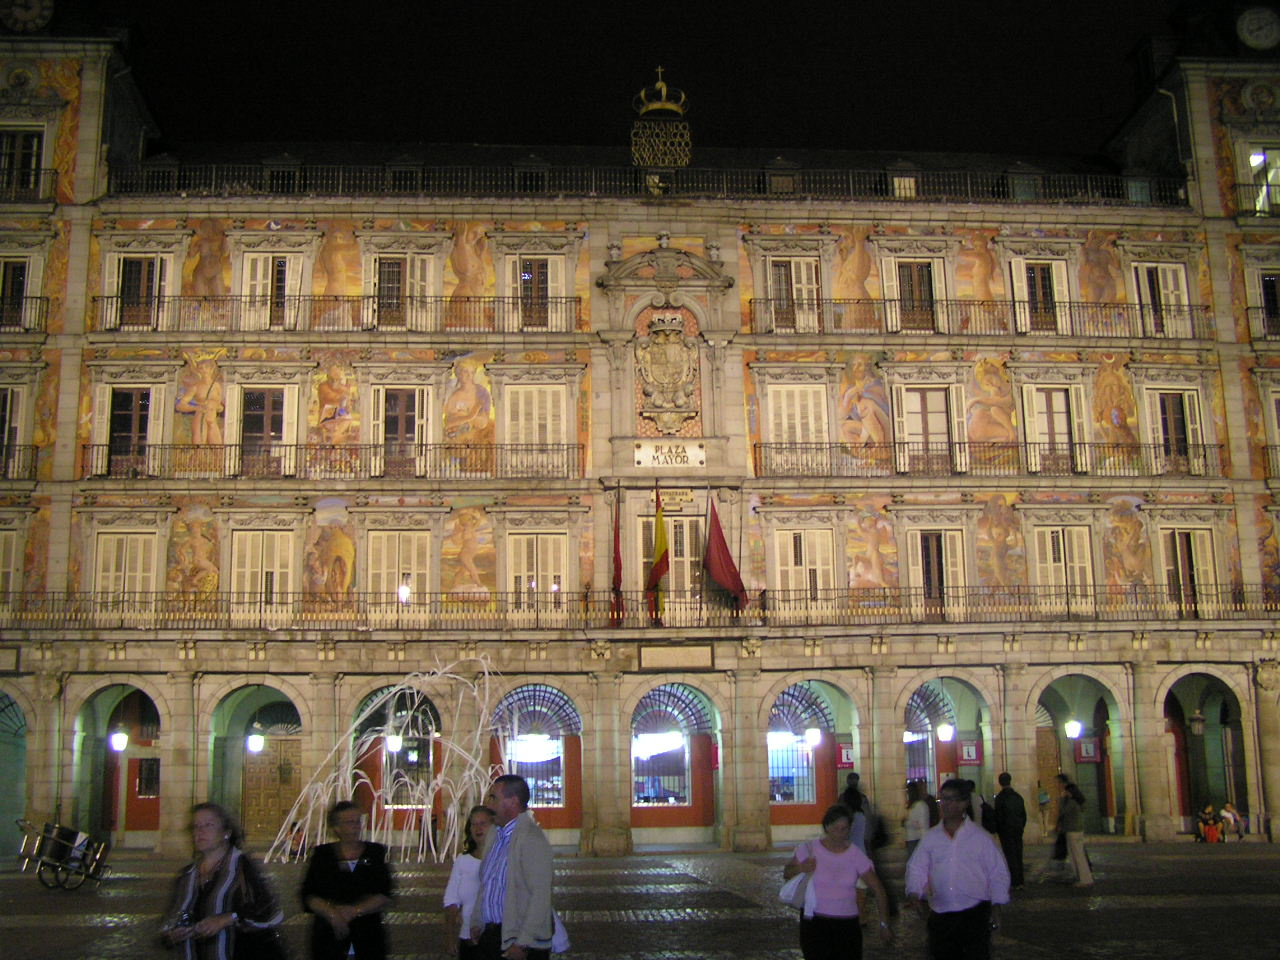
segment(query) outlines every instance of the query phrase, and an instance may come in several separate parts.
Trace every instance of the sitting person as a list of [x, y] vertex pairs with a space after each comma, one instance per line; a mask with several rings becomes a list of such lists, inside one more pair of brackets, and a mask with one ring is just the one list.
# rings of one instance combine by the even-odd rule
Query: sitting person
[[1244, 819], [1236, 810], [1232, 802], [1226, 802], [1219, 814], [1222, 821], [1221, 834], [1224, 843], [1228, 835], [1234, 835], [1239, 840], [1243, 840]]
[[1207, 804], [1198, 815], [1197, 820], [1198, 842], [1213, 843], [1219, 842], [1221, 821], [1211, 804]]

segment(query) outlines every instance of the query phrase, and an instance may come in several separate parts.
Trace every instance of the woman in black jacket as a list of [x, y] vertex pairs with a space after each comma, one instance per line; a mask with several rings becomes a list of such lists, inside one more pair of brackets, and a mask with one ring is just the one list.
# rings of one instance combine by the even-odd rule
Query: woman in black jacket
[[363, 813], [352, 801], [340, 801], [328, 814], [329, 827], [338, 838], [337, 842], [318, 846], [312, 854], [301, 891], [304, 908], [314, 915], [311, 933], [311, 957], [315, 960], [339, 960], [348, 956], [352, 948], [358, 960], [386, 960], [387, 940], [382, 921], [382, 911], [391, 903], [392, 879], [384, 845], [361, 840]]

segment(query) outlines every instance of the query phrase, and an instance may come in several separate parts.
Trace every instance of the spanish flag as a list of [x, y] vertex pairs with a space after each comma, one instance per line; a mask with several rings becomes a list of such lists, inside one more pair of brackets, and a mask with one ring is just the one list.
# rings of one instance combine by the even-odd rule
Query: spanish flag
[[660, 584], [663, 577], [667, 574], [669, 567], [669, 554], [667, 534], [659, 489], [655, 485], [655, 502], [656, 506], [653, 545], [652, 565], [645, 584], [651, 616], [658, 620], [662, 619], [664, 603]]

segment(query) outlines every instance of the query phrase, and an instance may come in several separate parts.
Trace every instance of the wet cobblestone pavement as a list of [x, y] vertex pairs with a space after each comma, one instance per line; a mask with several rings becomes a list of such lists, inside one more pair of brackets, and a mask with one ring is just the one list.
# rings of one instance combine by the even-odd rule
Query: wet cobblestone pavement
[[[1175, 844], [1095, 844], [1090, 850], [1098, 881], [1089, 891], [1056, 884], [1033, 884], [1017, 892], [996, 941], [997, 957], [1023, 960], [1184, 958], [1188, 960], [1272, 960], [1280, 955], [1277, 938], [1280, 903], [1280, 845], [1238, 844], [1207, 847], [1186, 842]], [[799, 960], [794, 915], [774, 899], [786, 851], [769, 854], [658, 853], [611, 860], [558, 858], [556, 900], [574, 941], [570, 957], [582, 960]], [[77, 891], [45, 890], [31, 873], [20, 874], [11, 860], [0, 865], [0, 960], [70, 960], [169, 956], [158, 944], [156, 922], [180, 863], [175, 860], [118, 853], [113, 859], [114, 875], [97, 889], [91, 883]], [[399, 896], [391, 917], [394, 960], [423, 960], [442, 956], [439, 903], [447, 876], [446, 866], [400, 867]], [[292, 864], [269, 868], [287, 905], [286, 936], [298, 960], [304, 957], [307, 920], [297, 909], [295, 894], [302, 868]], [[865, 957], [923, 957], [922, 923], [913, 916], [896, 921], [896, 944], [885, 948], [868, 938]], [[901, 859], [886, 866], [887, 879], [901, 892]], [[1027, 861], [1033, 870], [1048, 849], [1031, 847]]]

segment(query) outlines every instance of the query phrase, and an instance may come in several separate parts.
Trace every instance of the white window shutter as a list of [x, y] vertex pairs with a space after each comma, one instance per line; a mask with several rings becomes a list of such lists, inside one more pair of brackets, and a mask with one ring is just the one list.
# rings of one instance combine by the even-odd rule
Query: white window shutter
[[1039, 526], [1034, 528], [1035, 558], [1035, 581], [1037, 602], [1040, 609], [1054, 613], [1062, 613], [1066, 608], [1067, 574], [1061, 528]]
[[18, 562], [21, 556], [17, 543], [17, 530], [0, 530], [0, 604], [6, 603], [9, 597], [17, 592], [20, 585], [20, 567]]
[[39, 303], [33, 299], [42, 295], [43, 291], [43, 283], [44, 257], [39, 254], [32, 254], [27, 259], [27, 270], [24, 291], [23, 315], [20, 323], [24, 329], [30, 329], [35, 326], [38, 318]]
[[278, 598], [277, 602], [283, 602], [292, 591], [292, 554], [293, 536], [291, 532], [273, 531], [266, 534], [267, 554], [264, 558], [264, 569], [268, 569], [275, 573], [274, 581], [275, 591]]
[[925, 588], [922, 558], [922, 530], [909, 530], [906, 537], [907, 549], [907, 582], [911, 615], [917, 622], [925, 617], [925, 604], [924, 600]]
[[112, 394], [111, 384], [97, 384], [94, 389], [94, 407], [91, 431], [92, 457], [93, 461], [89, 466], [92, 475], [106, 475], [108, 467], [108, 456], [105, 448], [109, 441]]
[[1192, 530], [1190, 538], [1192, 549], [1191, 563], [1196, 583], [1196, 598], [1201, 618], [1217, 617], [1220, 603], [1211, 531], [1206, 529]]
[[804, 551], [802, 534], [797, 531], [780, 530], [775, 532], [775, 543], [778, 577], [777, 582], [779, 591], [783, 593], [782, 602], [792, 599], [792, 593], [803, 585], [803, 557]]
[[829, 599], [834, 588], [834, 555], [831, 530], [814, 530], [805, 532], [810, 547], [809, 551], [811, 570], [809, 578], [811, 587], [818, 591], [815, 600]]
[[539, 590], [556, 594], [556, 599], [562, 602], [566, 585], [566, 555], [567, 538], [561, 535], [549, 534], [542, 534], [537, 536], [538, 548], [538, 575], [540, 579]]
[[508, 577], [513, 593], [517, 595], [516, 602], [520, 603], [519, 595], [536, 588], [536, 537], [529, 534], [511, 534], [508, 539]]
[[1029, 296], [1027, 280], [1027, 263], [1024, 257], [1013, 257], [1010, 261], [1010, 288], [1014, 309], [1015, 328], [1018, 333], [1027, 333], [1030, 328], [1030, 317]]
[[1028, 472], [1039, 473], [1043, 446], [1047, 441], [1047, 425], [1044, 420], [1039, 387], [1033, 384], [1024, 384], [1022, 388], [1024, 427], [1024, 434], [1026, 445], [1026, 460]]
[[248, 330], [266, 329], [270, 323], [271, 299], [271, 269], [273, 257], [267, 254], [253, 253], [245, 253], [242, 267], [242, 294], [243, 298], [241, 324], [243, 329]]
[[1086, 400], [1085, 388], [1081, 383], [1070, 384], [1068, 391], [1074, 469], [1079, 473], [1092, 473], [1092, 460], [1088, 428], [1088, 408]]
[[381, 385], [374, 385], [371, 390], [370, 415], [370, 442], [371, 446], [370, 475], [374, 477], [384, 476], [385, 470], [385, 420], [386, 388]]
[[433, 264], [431, 255], [410, 255], [407, 259], [406, 293], [407, 297], [407, 324], [410, 330], [423, 331], [436, 328], [430, 318], [430, 280]]
[[164, 475], [167, 459], [165, 445], [169, 435], [169, 425], [172, 402], [168, 385], [154, 385], [150, 390], [146, 440], [146, 468], [149, 476], [158, 477]]
[[1053, 291], [1057, 330], [1061, 334], [1071, 334], [1070, 324], [1071, 310], [1069, 297], [1070, 291], [1068, 272], [1068, 265], [1066, 260], [1052, 260], [1052, 273]]
[[952, 461], [955, 471], [959, 473], [967, 472], [969, 468], [969, 457], [964, 389], [963, 384], [951, 384], [948, 388], [948, 411], [950, 418]]
[[798, 258], [793, 260], [792, 287], [796, 317], [796, 327], [799, 332], [818, 332], [821, 307], [821, 295], [819, 265], [818, 258]]
[[904, 385], [894, 384], [892, 388], [892, 398], [894, 433], [893, 437], [894, 461], [895, 470], [900, 473], [908, 473], [910, 468], [910, 443], [917, 438], [912, 436], [911, 429], [912, 420], [908, 407], [910, 396]]
[[890, 258], [881, 261], [880, 266], [881, 293], [884, 304], [886, 331], [892, 333], [901, 331], [901, 310], [899, 298], [897, 267], [896, 261]]
[[379, 322], [377, 296], [378, 289], [379, 257], [371, 253], [367, 253], [362, 256], [361, 274], [360, 325], [362, 329], [374, 329]]
[[1149, 433], [1145, 440], [1146, 449], [1150, 451], [1150, 471], [1156, 474], [1164, 474], [1166, 467], [1166, 459], [1164, 448], [1167, 440], [1161, 415], [1160, 390], [1151, 388], [1145, 395]]
[[426, 476], [429, 471], [429, 460], [430, 391], [425, 387], [416, 387], [415, 392], [415, 408], [414, 431], [415, 455], [415, 476]]
[[395, 557], [396, 533], [387, 531], [368, 531], [367, 575], [366, 582], [368, 591], [372, 596], [385, 598], [397, 593], [398, 585], [394, 580], [396, 566]]
[[1094, 609], [1092, 558], [1089, 528], [1084, 526], [1065, 527], [1064, 534], [1065, 560], [1069, 593], [1068, 600], [1072, 614], [1091, 614]]
[[224, 450], [224, 475], [235, 476], [239, 474], [241, 466], [241, 443], [242, 427], [241, 412], [243, 387], [238, 384], [228, 384], [225, 391], [224, 404], [225, 443]]
[[294, 329], [298, 327], [302, 309], [301, 301], [302, 289], [302, 261], [299, 255], [291, 255], [284, 258], [285, 262], [285, 291], [286, 295], [285, 312], [285, 325], [287, 329]]
[[1191, 473], [1197, 475], [1205, 474], [1207, 467], [1207, 460], [1200, 413], [1199, 395], [1194, 392], [1187, 392], [1182, 395], [1187, 432], [1188, 448], [1188, 466]]
[[943, 539], [944, 566], [945, 570], [944, 599], [948, 620], [964, 620], [967, 599], [963, 532], [959, 530], [945, 530]]

